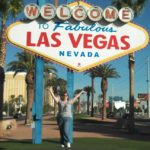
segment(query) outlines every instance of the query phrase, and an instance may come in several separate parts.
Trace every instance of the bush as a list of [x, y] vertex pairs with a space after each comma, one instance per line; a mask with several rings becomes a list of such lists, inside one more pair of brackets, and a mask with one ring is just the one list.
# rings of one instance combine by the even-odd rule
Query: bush
[[138, 108], [134, 108], [134, 112], [138, 112], [136, 113], [141, 112], [142, 112], [142, 110], [139, 106]]
[[43, 106], [43, 112], [44, 114], [48, 112], [54, 111], [54, 107], [53, 107], [48, 104], [47, 104]]
[[25, 103], [21, 108], [21, 110], [23, 114], [26, 113], [26, 107], [27, 107]]
[[4, 110], [7, 114], [8, 112], [10, 116], [14, 116], [13, 115], [15, 111], [15, 109], [14, 105], [10, 104], [12, 103], [5, 102], [3, 106], [3, 112]]

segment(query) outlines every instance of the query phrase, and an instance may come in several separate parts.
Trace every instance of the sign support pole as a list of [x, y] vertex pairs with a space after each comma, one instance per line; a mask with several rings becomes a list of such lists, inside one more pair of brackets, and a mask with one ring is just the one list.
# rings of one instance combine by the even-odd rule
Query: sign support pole
[[[32, 132], [32, 143], [35, 144], [41, 144], [42, 142], [42, 115], [43, 111], [42, 113], [43, 105], [43, 75], [44, 67], [44, 63], [43, 59], [42, 59], [38, 57], [36, 57], [35, 60], [35, 78], [34, 82], [35, 80], [34, 96], [34, 100], [33, 104], [32, 113], [33, 117], [34, 125]], [[45, 0], [39, 0], [37, 1], [40, 7], [42, 5], [45, 3]]]
[[[68, 69], [67, 70], [67, 90], [69, 97], [69, 99], [73, 98], [74, 94], [74, 72]], [[69, 135], [71, 140], [71, 144], [73, 141], [73, 117], [70, 123], [70, 128]], [[72, 110], [73, 112], [73, 108], [72, 106]]]
[[[73, 98], [74, 94], [74, 72], [68, 69], [67, 70], [67, 90], [69, 95], [69, 99]], [[69, 134], [71, 139], [71, 143], [73, 143], [73, 117], [72, 120], [70, 123], [70, 133]], [[67, 3], [69, 3], [73, 1], [74, 0], [67, 0]], [[73, 107], [72, 110], [73, 112]]]
[[[69, 99], [73, 98], [74, 94], [74, 72], [68, 69], [67, 70], [67, 90], [69, 95]], [[70, 134], [71, 143], [73, 143], [73, 117], [72, 120], [70, 123], [70, 129], [69, 136]], [[70, 3], [74, 0], [67, 0], [67, 3]], [[73, 107], [72, 110], [73, 112]]]

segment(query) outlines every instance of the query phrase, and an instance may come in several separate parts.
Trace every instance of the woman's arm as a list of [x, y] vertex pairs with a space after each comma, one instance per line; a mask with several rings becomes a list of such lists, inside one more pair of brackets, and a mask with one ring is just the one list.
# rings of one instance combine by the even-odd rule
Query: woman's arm
[[69, 101], [71, 104], [74, 104], [76, 100], [77, 102], [78, 99], [81, 95], [82, 94], [86, 92], [83, 90], [78, 94], [74, 97], [74, 98]]
[[52, 88], [49, 89], [51, 90], [49, 90], [52, 97], [57, 104], [59, 102], [59, 98], [56, 97], [53, 92]]

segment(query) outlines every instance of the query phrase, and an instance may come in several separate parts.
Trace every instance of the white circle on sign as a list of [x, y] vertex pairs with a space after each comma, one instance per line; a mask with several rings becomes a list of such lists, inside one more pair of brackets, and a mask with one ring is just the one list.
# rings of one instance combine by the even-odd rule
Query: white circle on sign
[[24, 7], [24, 13], [25, 15], [28, 19], [33, 20], [39, 17], [40, 13], [40, 9], [38, 5], [33, 3], [29, 4]]
[[109, 6], [105, 8], [103, 12], [103, 16], [106, 21], [109, 22], [113, 22], [117, 20], [118, 18], [118, 12], [117, 8], [116, 8], [112, 6]]
[[71, 17], [71, 11], [69, 7], [65, 5], [61, 5], [57, 8], [56, 12], [57, 16], [59, 19], [64, 21], [70, 19]]
[[119, 14], [119, 18], [121, 21], [126, 23], [132, 21], [134, 17], [134, 11], [129, 7], [124, 7], [120, 9]]
[[78, 21], [82, 21], [86, 19], [87, 17], [87, 13], [84, 7], [79, 5], [80, 6], [75, 6], [72, 10], [72, 15], [74, 19]]
[[41, 13], [42, 18], [47, 19], [45, 20], [50, 20], [54, 18], [56, 14], [56, 10], [54, 6], [55, 5], [50, 4], [46, 4], [42, 6], [40, 11]]
[[102, 15], [103, 9], [101, 7], [95, 6], [91, 8], [90, 8], [87, 13], [89, 19], [92, 21], [96, 22], [101, 20], [103, 16]]

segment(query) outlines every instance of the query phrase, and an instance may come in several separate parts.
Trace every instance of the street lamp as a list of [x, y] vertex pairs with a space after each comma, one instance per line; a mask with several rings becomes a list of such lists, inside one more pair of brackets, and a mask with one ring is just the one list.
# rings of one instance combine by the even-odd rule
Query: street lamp
[[[56, 91], [57, 96], [61, 95], [60, 94], [60, 86], [58, 85], [57, 84]], [[54, 116], [56, 116], [56, 102], [54, 100]]]
[[19, 95], [18, 99], [18, 103], [19, 109], [18, 113], [21, 114], [21, 110], [22, 102], [22, 95]]

